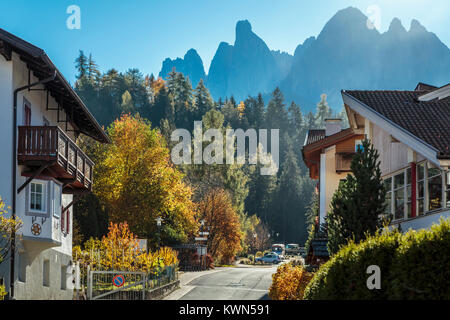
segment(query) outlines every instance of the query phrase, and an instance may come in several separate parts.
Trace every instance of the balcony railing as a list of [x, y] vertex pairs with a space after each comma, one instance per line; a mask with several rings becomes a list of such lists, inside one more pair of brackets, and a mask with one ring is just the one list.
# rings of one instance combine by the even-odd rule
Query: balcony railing
[[335, 157], [336, 161], [335, 165], [336, 171], [336, 172], [340, 173], [341, 172], [347, 172], [351, 171], [351, 168], [350, 168], [353, 157], [356, 154], [353, 152], [348, 152], [344, 153], [336, 153]]
[[57, 126], [19, 126], [18, 153], [18, 162], [20, 165], [35, 166], [42, 166], [49, 162], [53, 163], [48, 171], [51, 172], [51, 176], [68, 184], [71, 189], [86, 189], [91, 190], [92, 182], [92, 172], [94, 164], [90, 158]]

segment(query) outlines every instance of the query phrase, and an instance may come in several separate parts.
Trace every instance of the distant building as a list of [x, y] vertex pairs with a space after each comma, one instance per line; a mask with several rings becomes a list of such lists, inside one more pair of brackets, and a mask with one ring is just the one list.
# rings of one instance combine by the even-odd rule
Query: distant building
[[345, 178], [350, 169], [351, 160], [361, 140], [367, 137], [378, 151], [383, 180], [388, 191], [386, 199], [387, 205], [386, 213], [393, 216], [392, 226], [400, 225], [402, 230], [428, 228], [442, 217], [450, 217], [450, 84], [439, 88], [419, 83], [414, 91], [358, 91], [342, 90], [342, 96], [349, 122], [350, 128], [343, 130], [339, 129], [339, 121], [335, 119], [326, 120], [326, 130], [309, 130], [303, 149], [303, 157], [313, 179], [319, 179], [319, 208], [320, 222], [323, 222], [329, 208], [331, 199], [338, 186], [340, 180]]
[[53, 64], [44, 51], [21, 39], [5, 31], [0, 28], [0, 108], [2, 115], [0, 119], [0, 148], [2, 152], [0, 171], [0, 194], [5, 204], [11, 207], [9, 214], [21, 219], [23, 224], [14, 242], [15, 247], [14, 254], [0, 265], [0, 276], [11, 299], [72, 299], [73, 286], [72, 237], [72, 214], [73, 194], [91, 192], [93, 163], [82, 151], [76, 143], [78, 136], [84, 134], [101, 142], [110, 142], [108, 137], [66, 80]]

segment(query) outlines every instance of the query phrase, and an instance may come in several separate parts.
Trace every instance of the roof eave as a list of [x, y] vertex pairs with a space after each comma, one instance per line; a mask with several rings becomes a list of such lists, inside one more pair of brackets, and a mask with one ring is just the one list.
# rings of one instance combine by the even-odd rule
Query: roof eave
[[351, 109], [389, 133], [401, 142], [421, 154], [436, 165], [439, 165], [438, 157], [438, 151], [437, 149], [421, 139], [410, 132], [376, 111], [372, 108], [351, 95], [344, 90], [341, 90], [341, 94], [343, 99], [344, 104], [348, 105]]
[[[44, 51], [41, 56], [44, 62], [48, 64], [52, 69], [56, 70], [58, 80], [62, 82], [64, 86], [75, 99], [77, 102], [85, 112], [89, 119], [100, 133], [102, 137], [101, 142], [107, 143], [111, 143], [111, 139], [109, 137], [104, 131], [103, 129], [92, 114], [78, 95], [60, 72], [56, 67]], [[86, 132], [82, 132], [85, 134], [95, 139], [91, 134]]]

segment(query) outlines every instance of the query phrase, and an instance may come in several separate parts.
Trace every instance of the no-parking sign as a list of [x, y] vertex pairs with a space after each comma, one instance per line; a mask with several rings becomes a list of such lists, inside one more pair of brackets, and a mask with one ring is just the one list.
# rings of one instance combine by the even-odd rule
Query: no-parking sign
[[124, 285], [125, 281], [124, 276], [120, 274], [118, 275], [117, 275], [113, 278], [113, 282], [112, 280], [114, 286], [118, 287], [122, 287]]

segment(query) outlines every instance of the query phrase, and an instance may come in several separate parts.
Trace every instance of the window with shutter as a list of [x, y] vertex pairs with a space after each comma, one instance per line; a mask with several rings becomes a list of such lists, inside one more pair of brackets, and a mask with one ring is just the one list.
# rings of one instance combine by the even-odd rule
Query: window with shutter
[[[65, 214], [63, 211], [60, 218], [61, 220], [61, 230], [64, 234], [65, 222]], [[62, 205], [61, 212], [64, 209]]]
[[69, 234], [70, 230], [70, 209], [66, 210], [66, 234]]

